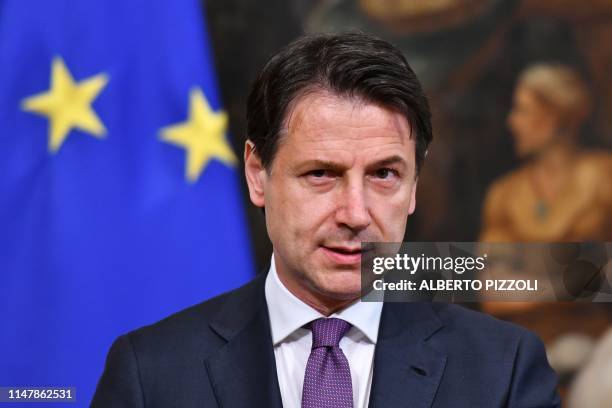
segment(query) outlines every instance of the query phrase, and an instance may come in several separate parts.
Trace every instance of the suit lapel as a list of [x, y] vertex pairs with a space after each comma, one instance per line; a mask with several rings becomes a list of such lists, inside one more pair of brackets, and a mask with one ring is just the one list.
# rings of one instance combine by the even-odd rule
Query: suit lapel
[[431, 406], [444, 370], [446, 362], [446, 355], [432, 348], [426, 340], [443, 326], [429, 303], [385, 303], [382, 313], [378, 339], [375, 352], [372, 388], [370, 396], [370, 408], [397, 407], [426, 408]]
[[217, 316], [211, 323], [211, 328], [228, 343], [206, 360], [206, 366], [219, 406], [226, 407], [261, 407], [282, 408], [282, 404], [278, 382], [267, 308], [264, 291], [265, 274], [260, 274], [251, 285], [247, 286], [247, 290], [237, 293], [227, 301]]

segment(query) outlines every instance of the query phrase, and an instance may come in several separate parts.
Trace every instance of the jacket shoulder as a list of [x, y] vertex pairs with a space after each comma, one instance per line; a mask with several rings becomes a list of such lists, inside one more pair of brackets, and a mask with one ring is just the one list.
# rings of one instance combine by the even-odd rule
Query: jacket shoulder
[[226, 341], [213, 327], [234, 322], [237, 328], [244, 319], [249, 319], [248, 309], [256, 310], [256, 302], [263, 297], [263, 283], [266, 279], [264, 275], [257, 277], [244, 286], [173, 314], [156, 323], [137, 329], [119, 337], [113, 344], [108, 354], [104, 371], [99, 381], [92, 406], [134, 407], [151, 406], [209, 406], [214, 399], [213, 391], [204, 366], [204, 361], [225, 345]]
[[171, 351], [168, 355], [176, 356], [180, 354], [190, 355], [190, 353], [197, 350], [206, 354], [206, 350], [225, 343], [211, 328], [211, 323], [226, 314], [231, 313], [231, 309], [240, 308], [246, 311], [253, 309], [259, 298], [265, 276], [259, 276], [240, 287], [175, 313], [153, 324], [142, 327], [130, 332], [126, 335], [132, 343], [137, 353], [141, 355], [146, 355], [151, 353], [159, 355], [167, 351]]
[[466, 339], [470, 339], [478, 343], [485, 343], [490, 344], [514, 342], [518, 341], [522, 336], [530, 336], [531, 332], [524, 328], [513, 323], [501, 320], [484, 313], [466, 308], [460, 305], [445, 303], [432, 303], [432, 307], [437, 314], [446, 330]]
[[[536, 334], [524, 328], [509, 322], [502, 321], [486, 314], [451, 304], [434, 304], [434, 308], [444, 326], [432, 339], [437, 338], [434, 345], [445, 350], [448, 356], [447, 370], [452, 378], [462, 378], [462, 387], [488, 389], [488, 396], [496, 396], [503, 406], [560, 407], [559, 397], [556, 392], [557, 380], [556, 375], [548, 363], [543, 343]], [[499, 405], [487, 403], [487, 406]]]

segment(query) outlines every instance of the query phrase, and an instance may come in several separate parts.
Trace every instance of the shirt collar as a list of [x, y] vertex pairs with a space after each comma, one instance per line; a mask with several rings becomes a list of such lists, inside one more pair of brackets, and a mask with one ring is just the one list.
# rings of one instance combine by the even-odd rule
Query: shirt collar
[[[285, 287], [279, 278], [275, 266], [274, 255], [272, 255], [270, 269], [265, 284], [265, 293], [269, 314], [272, 333], [272, 341], [275, 346], [280, 343], [297, 330], [311, 321], [325, 316], [299, 299]], [[380, 319], [382, 310], [382, 302], [365, 302], [358, 300], [347, 307], [329, 316], [345, 320], [358, 330], [372, 343], [376, 344]]]

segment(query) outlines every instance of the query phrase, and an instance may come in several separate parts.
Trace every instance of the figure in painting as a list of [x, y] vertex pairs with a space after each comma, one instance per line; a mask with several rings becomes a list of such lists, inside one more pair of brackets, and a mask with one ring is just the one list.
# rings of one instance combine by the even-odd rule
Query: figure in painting
[[579, 74], [569, 67], [558, 65], [534, 65], [525, 70], [519, 78], [514, 97], [514, 105], [508, 117], [508, 126], [514, 138], [516, 154], [525, 161], [523, 165], [496, 181], [487, 194], [484, 211], [484, 224], [480, 241], [494, 242], [539, 241], [553, 242], [560, 241], [612, 241], [612, 155], [606, 152], [585, 150], [579, 147], [577, 140], [582, 125], [589, 115], [592, 106], [587, 86]]

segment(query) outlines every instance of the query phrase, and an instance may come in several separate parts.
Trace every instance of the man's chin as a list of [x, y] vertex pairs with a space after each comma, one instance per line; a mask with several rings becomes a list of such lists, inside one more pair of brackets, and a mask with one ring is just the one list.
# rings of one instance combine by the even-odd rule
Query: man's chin
[[316, 290], [322, 295], [330, 299], [334, 299], [344, 301], [354, 300], [360, 297], [361, 291], [361, 284], [359, 272], [349, 271], [343, 271], [341, 272], [334, 272], [335, 276], [332, 278], [318, 284]]

